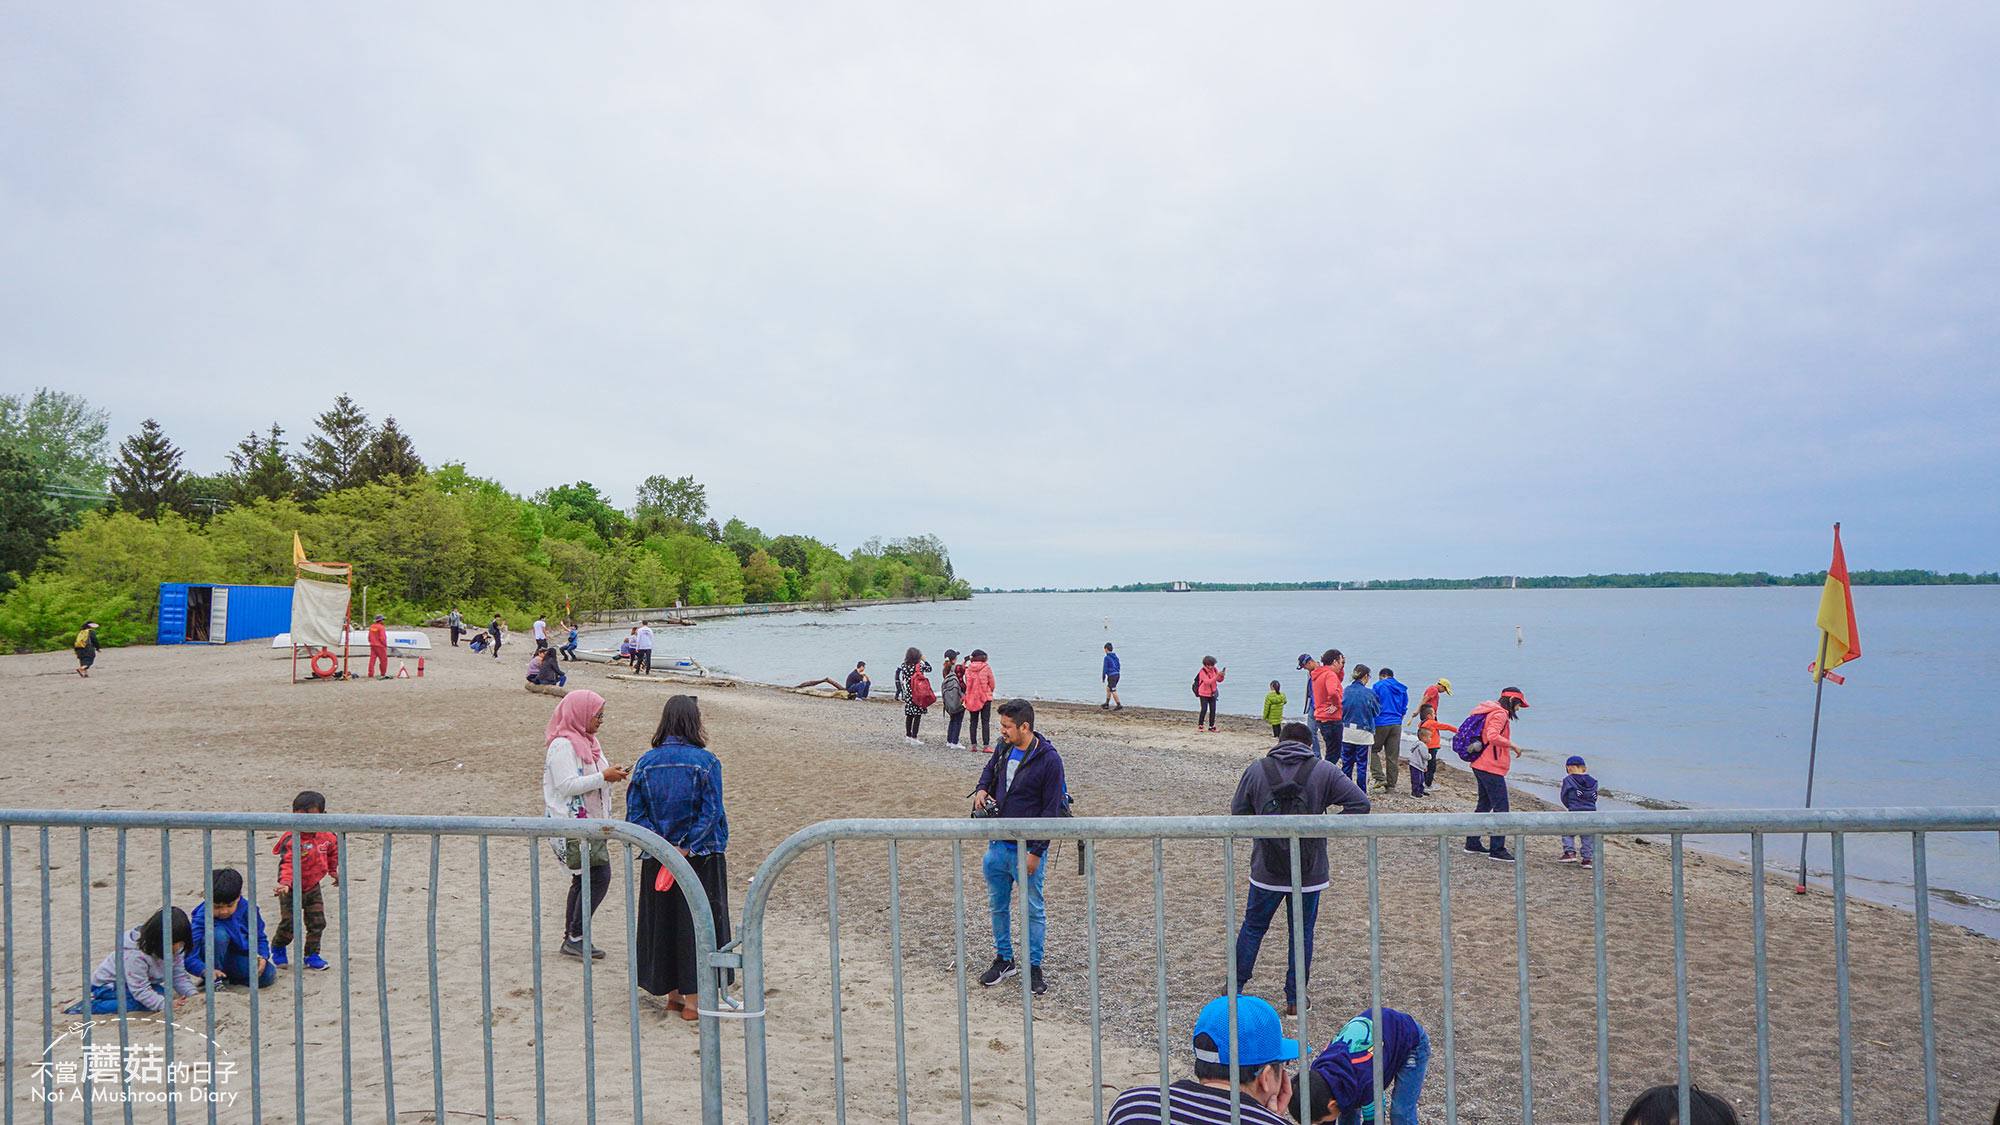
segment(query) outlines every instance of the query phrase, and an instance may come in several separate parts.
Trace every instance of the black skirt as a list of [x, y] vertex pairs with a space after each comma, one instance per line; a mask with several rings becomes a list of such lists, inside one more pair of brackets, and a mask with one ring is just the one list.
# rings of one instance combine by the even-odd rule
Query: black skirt
[[[678, 881], [666, 893], [653, 890], [662, 864], [649, 857], [643, 861], [639, 891], [636, 950], [639, 987], [656, 996], [678, 991], [692, 1000], [698, 995], [698, 965], [691, 913]], [[725, 855], [717, 854], [688, 857], [710, 901], [718, 945], [732, 941]]]

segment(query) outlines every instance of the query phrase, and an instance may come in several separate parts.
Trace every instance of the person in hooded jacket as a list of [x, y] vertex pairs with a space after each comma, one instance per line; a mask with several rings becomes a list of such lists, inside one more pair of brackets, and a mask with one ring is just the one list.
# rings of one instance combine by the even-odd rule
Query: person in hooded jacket
[[1385, 1007], [1378, 1010], [1364, 1010], [1353, 1017], [1319, 1054], [1297, 1084], [1292, 1109], [1298, 1122], [1333, 1122], [1350, 1125], [1383, 1120], [1377, 1112], [1375, 1081], [1376, 1063], [1380, 1055], [1383, 1092], [1388, 1095], [1387, 1125], [1416, 1125], [1418, 1107], [1431, 1053], [1427, 1032], [1409, 1014]]
[[993, 745], [992, 730], [992, 705], [996, 694], [995, 679], [984, 649], [973, 649], [962, 667], [964, 702], [967, 717], [967, 733], [971, 748], [990, 751]]
[[1347, 664], [1341, 650], [1329, 648], [1317, 662], [1301, 657], [1301, 667], [1309, 668], [1308, 706], [1327, 760], [1338, 763], [1340, 759], [1340, 729], [1343, 711], [1343, 681]]
[[[1519, 688], [1509, 687], [1504, 689], [1497, 700], [1483, 702], [1476, 707], [1467, 722], [1479, 721], [1483, 723], [1480, 736], [1481, 750], [1471, 763], [1472, 773], [1479, 790], [1475, 812], [1509, 812], [1510, 808], [1506, 777], [1515, 753], [1515, 747], [1511, 739], [1511, 721], [1528, 705]], [[1484, 854], [1499, 862], [1514, 862], [1516, 858], [1506, 847], [1506, 836], [1492, 836], [1490, 849], [1481, 845], [1479, 836], [1467, 836], [1464, 847], [1467, 852]]]
[[948, 648], [944, 654], [944, 661], [940, 678], [939, 701], [945, 712], [948, 722], [946, 744], [947, 748], [956, 750], [964, 748], [959, 741], [966, 713], [962, 667], [957, 662], [958, 653]]
[[[1367, 814], [1372, 804], [1360, 788], [1329, 761], [1321, 759], [1310, 747], [1311, 730], [1303, 722], [1284, 723], [1278, 744], [1244, 771], [1230, 806], [1231, 815], [1322, 815], [1337, 804], [1341, 814]], [[1236, 944], [1236, 973], [1239, 992], [1249, 983], [1264, 938], [1276, 913], [1282, 910], [1287, 921], [1288, 941], [1284, 991], [1288, 1015], [1295, 1015], [1301, 983], [1296, 980], [1300, 935], [1294, 932], [1289, 900], [1293, 882], [1289, 838], [1257, 839], [1252, 856], [1248, 901]], [[1303, 954], [1309, 978], [1320, 894], [1330, 883], [1330, 869], [1325, 838], [1300, 838], [1299, 849]]]
[[[999, 818], [1055, 818], [1066, 814], [1067, 790], [1062, 760], [1054, 745], [1034, 729], [1034, 708], [1029, 701], [1016, 698], [1001, 704], [1002, 742], [986, 764], [971, 799], [973, 814], [984, 815], [989, 798], [997, 805], [991, 814]], [[1047, 991], [1042, 969], [1046, 923], [1043, 889], [1049, 840], [1028, 840], [1026, 857], [1019, 854], [1017, 841], [993, 840], [985, 854], [981, 870], [987, 883], [996, 957], [978, 982], [988, 988], [1019, 972], [1012, 939], [1012, 898], [1014, 885], [1025, 872], [1031, 990], [1038, 995]]]
[[1354, 666], [1352, 681], [1346, 687], [1341, 707], [1341, 771], [1350, 776], [1365, 790], [1368, 784], [1369, 751], [1374, 741], [1375, 723], [1380, 710], [1380, 700], [1367, 683], [1371, 669], [1363, 663]]
[[[1599, 782], [1588, 773], [1585, 760], [1580, 756], [1570, 756], [1566, 762], [1566, 775], [1560, 790], [1560, 797], [1565, 809], [1574, 812], [1596, 812]], [[1563, 850], [1560, 862], [1579, 862], [1586, 869], [1593, 867], [1596, 837], [1592, 835], [1580, 836], [1580, 857], [1575, 838], [1565, 834], [1561, 839]]]

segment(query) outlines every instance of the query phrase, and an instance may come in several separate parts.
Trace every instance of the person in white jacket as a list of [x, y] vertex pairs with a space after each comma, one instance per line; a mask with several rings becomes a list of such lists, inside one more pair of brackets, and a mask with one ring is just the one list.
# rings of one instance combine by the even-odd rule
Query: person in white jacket
[[[589, 689], [569, 692], [558, 704], [547, 726], [544, 784], [545, 813], [550, 817], [576, 819], [608, 819], [610, 784], [626, 780], [630, 772], [606, 760], [595, 735], [604, 720], [605, 700]], [[592, 840], [552, 839], [553, 846], [573, 878], [567, 902], [562, 953], [581, 958], [584, 953], [583, 876], [587, 863], [591, 884], [588, 910], [594, 915], [609, 889], [610, 873], [607, 839], [600, 837]], [[588, 954], [593, 958], [603, 958], [604, 952], [593, 945]]]
[[169, 1006], [168, 991], [174, 995], [172, 1003], [197, 994], [201, 986], [186, 968], [184, 958], [192, 946], [191, 923], [187, 913], [178, 907], [157, 911], [143, 924], [123, 933], [118, 950], [106, 957], [92, 974], [90, 996], [68, 1010], [79, 1014], [87, 1007], [91, 1015], [120, 1012], [119, 983], [123, 980], [124, 1010], [164, 1011]]

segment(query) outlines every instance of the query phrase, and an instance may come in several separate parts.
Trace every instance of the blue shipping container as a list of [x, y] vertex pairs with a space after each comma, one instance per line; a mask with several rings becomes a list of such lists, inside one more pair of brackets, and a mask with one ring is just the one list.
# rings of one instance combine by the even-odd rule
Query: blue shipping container
[[293, 589], [289, 586], [223, 585], [177, 583], [160, 585], [157, 643], [162, 645], [192, 643], [212, 643], [271, 638], [289, 630]]

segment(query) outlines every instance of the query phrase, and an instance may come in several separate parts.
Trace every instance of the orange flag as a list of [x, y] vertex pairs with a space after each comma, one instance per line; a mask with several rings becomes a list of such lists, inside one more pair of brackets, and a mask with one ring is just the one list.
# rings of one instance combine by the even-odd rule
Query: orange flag
[[1839, 524], [1834, 524], [1834, 550], [1817, 615], [1817, 623], [1822, 636], [1823, 668], [1817, 659], [1808, 667], [1815, 680], [1822, 676], [1837, 684], [1844, 683], [1844, 677], [1835, 674], [1833, 670], [1861, 656], [1848, 572], [1840, 539]]
[[299, 534], [296, 530], [294, 534], [293, 555], [295, 567], [301, 565], [308, 560]]

